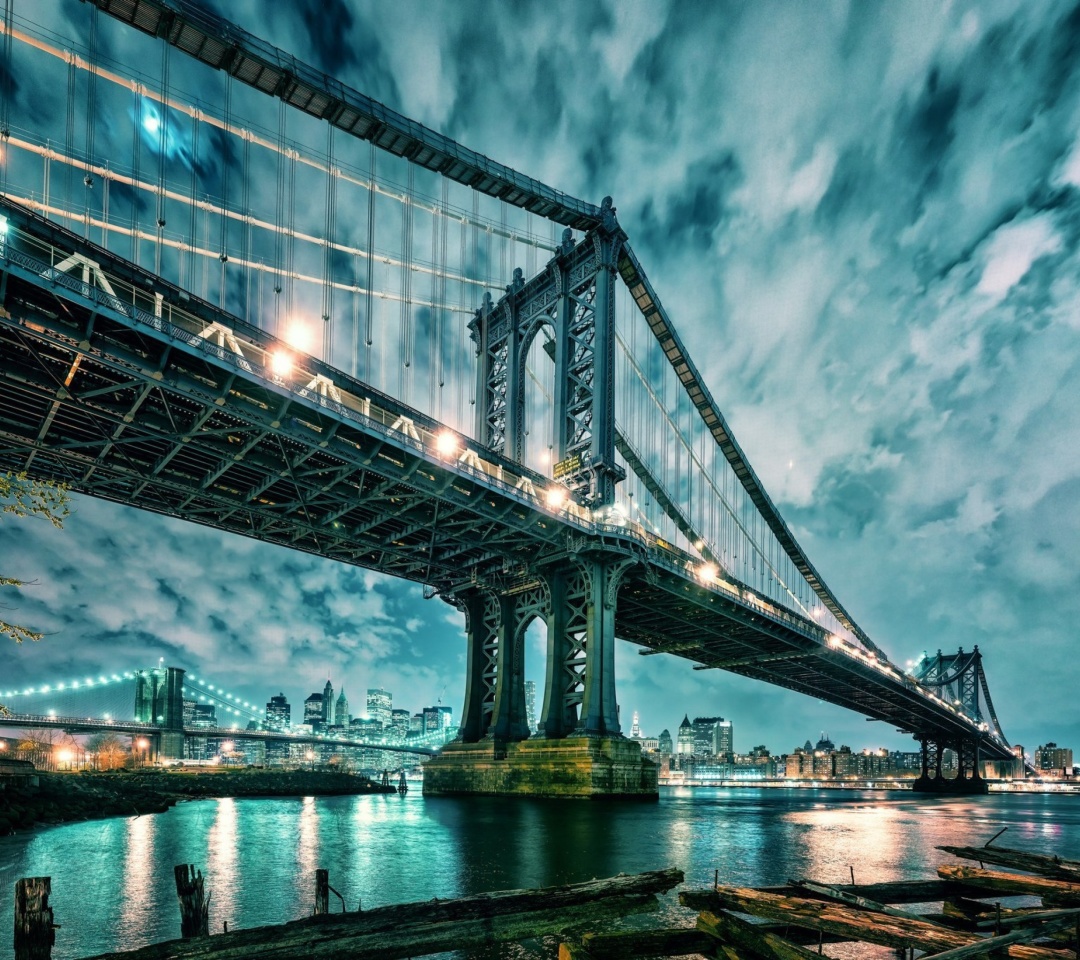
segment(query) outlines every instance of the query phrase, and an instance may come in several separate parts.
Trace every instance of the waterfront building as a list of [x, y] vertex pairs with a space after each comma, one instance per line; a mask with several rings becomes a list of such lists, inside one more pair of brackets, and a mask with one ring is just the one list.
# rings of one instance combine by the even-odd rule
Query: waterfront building
[[1045, 745], [1041, 745], [1035, 750], [1034, 765], [1038, 771], [1046, 775], [1061, 776], [1071, 776], [1073, 768], [1073, 751], [1068, 748], [1058, 747], [1055, 742], [1049, 742]]
[[658, 738], [658, 752], [663, 755], [669, 755], [673, 753], [673, 741], [669, 731], [665, 728], [660, 734]]
[[335, 704], [333, 695], [334, 691], [329, 677], [323, 689], [322, 698], [322, 709], [321, 718], [325, 725], [332, 725], [335, 721], [335, 717], [334, 708]]
[[279, 732], [291, 729], [291, 707], [285, 695], [279, 692], [278, 696], [272, 696], [267, 703], [265, 717], [267, 730]]
[[688, 715], [684, 715], [684, 719], [680, 725], [675, 752], [679, 755], [687, 755], [692, 756], [694, 753], [694, 732], [693, 727], [689, 720]]
[[424, 718], [422, 713], [415, 713], [410, 716], [409, 725], [409, 735], [418, 735], [423, 733], [424, 727]]
[[526, 719], [527, 724], [530, 734], [537, 731], [536, 700], [536, 682], [531, 680], [526, 680], [524, 685], [525, 693]]
[[321, 693], [316, 692], [309, 695], [305, 701], [303, 722], [306, 724], [312, 724], [317, 721], [322, 724], [324, 717], [324, 699]]
[[368, 688], [366, 698], [366, 708], [368, 717], [379, 721], [384, 727], [389, 728], [392, 721], [392, 697], [391, 693], [381, 688]]
[[692, 723], [693, 741], [693, 754], [698, 757], [705, 757], [715, 754], [715, 732], [716, 724], [721, 721], [723, 717], [696, 717]]
[[344, 688], [342, 688], [337, 699], [334, 712], [334, 723], [347, 728], [350, 721], [349, 706], [349, 702], [345, 695]]
[[194, 700], [185, 698], [182, 705], [183, 713], [183, 723], [185, 727], [191, 727], [196, 701]]
[[729, 762], [734, 755], [733, 734], [733, 726], [731, 721], [720, 718], [714, 727], [713, 753]]

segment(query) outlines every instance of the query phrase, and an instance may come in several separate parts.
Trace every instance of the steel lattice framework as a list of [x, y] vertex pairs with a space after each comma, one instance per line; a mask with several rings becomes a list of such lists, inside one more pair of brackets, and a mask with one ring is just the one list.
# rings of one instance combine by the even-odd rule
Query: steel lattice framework
[[1011, 757], [1006, 743], [882, 658], [831, 635], [811, 619], [777, 607], [735, 581], [698, 577], [698, 560], [639, 529], [612, 522], [571, 501], [554, 506], [541, 495], [546, 479], [473, 440], [448, 434], [437, 422], [312, 358], [285, 377], [274, 367], [283, 343], [147, 271], [5, 200], [6, 230], [0, 265], [0, 467], [66, 483], [75, 490], [424, 583], [468, 612], [471, 650], [462, 736], [522, 736], [521, 649], [523, 630], [536, 616], [549, 619], [548, 680], [543, 723], [548, 736], [618, 733], [613, 664], [614, 638], [777, 684], [897, 725], [925, 740], [978, 740], [984, 757]]

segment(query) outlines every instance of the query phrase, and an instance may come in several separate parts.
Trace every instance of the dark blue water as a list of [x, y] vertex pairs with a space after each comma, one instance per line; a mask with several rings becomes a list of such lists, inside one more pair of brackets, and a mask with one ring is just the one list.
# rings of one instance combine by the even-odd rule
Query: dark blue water
[[[310, 914], [315, 868], [329, 868], [331, 884], [342, 893], [349, 908], [463, 895], [493, 889], [533, 887], [673, 866], [684, 870], [689, 884], [710, 885], [717, 869], [723, 882], [763, 886], [806, 876], [826, 882], [848, 882], [853, 867], [857, 882], [933, 878], [936, 865], [951, 859], [933, 849], [938, 844], [984, 843], [1004, 826], [1010, 829], [997, 843], [1080, 859], [1080, 796], [1017, 794], [972, 798], [917, 798], [909, 793], [744, 788], [725, 790], [669, 790], [656, 805], [484, 799], [424, 799], [417, 790], [407, 795], [293, 799], [209, 800], [183, 804], [164, 814], [73, 824], [0, 840], [0, 957], [11, 957], [12, 901], [16, 878], [51, 875], [58, 931], [54, 957], [63, 960], [170, 939], [180, 933], [172, 866], [190, 862], [202, 868], [212, 895], [210, 911], [212, 930], [270, 924]], [[670, 896], [663, 906], [664, 921], [676, 920], [681, 910]]]

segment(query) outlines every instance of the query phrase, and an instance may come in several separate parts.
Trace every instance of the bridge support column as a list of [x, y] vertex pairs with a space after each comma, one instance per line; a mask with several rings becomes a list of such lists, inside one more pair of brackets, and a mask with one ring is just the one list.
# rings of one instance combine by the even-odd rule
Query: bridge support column
[[[460, 738], [424, 765], [424, 793], [429, 796], [474, 794], [598, 798], [657, 799], [657, 765], [642, 757], [639, 745], [620, 736], [614, 679], [614, 606], [619, 580], [631, 561], [620, 557], [616, 561], [577, 556], [571, 562], [540, 574], [530, 574], [496, 594], [479, 591], [456, 602], [465, 609], [469, 626], [469, 653], [466, 700]], [[524, 710], [523, 644], [526, 626], [537, 616], [546, 616], [548, 627], [548, 655], [545, 696], [540, 735], [529, 739]]]
[[[922, 752], [923, 758], [921, 775], [913, 784], [914, 792], [937, 794], [986, 794], [989, 786], [981, 776], [978, 766], [979, 746], [973, 738], [947, 742], [927, 736], [922, 739]], [[946, 779], [942, 773], [943, 755], [947, 746], [957, 751], [958, 770], [956, 778]]]

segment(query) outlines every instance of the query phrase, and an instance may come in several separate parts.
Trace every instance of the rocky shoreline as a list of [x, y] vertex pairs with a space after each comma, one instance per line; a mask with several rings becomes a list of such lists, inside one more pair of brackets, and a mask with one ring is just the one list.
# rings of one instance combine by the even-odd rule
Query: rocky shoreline
[[339, 772], [242, 770], [209, 772], [145, 770], [131, 772], [52, 774], [40, 773], [38, 787], [12, 786], [0, 791], [0, 836], [47, 825], [117, 816], [129, 816], [164, 812], [180, 800], [228, 797], [328, 796], [396, 792], [365, 777]]

